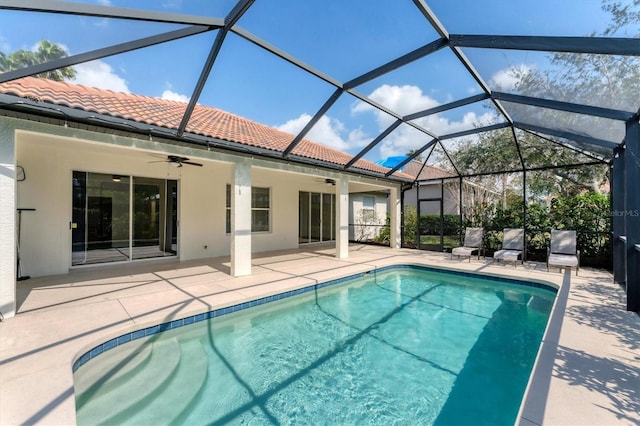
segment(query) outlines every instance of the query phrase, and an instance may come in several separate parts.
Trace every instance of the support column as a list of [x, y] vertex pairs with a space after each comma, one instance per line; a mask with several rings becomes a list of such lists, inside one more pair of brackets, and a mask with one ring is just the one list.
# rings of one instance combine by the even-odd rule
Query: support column
[[401, 210], [400, 187], [395, 187], [390, 189], [389, 195], [390, 231], [390, 248], [397, 249], [401, 247]]
[[336, 190], [336, 258], [348, 258], [349, 242], [349, 230], [348, 226], [349, 208], [349, 202], [348, 181], [345, 176], [341, 176], [337, 181], [335, 186]]
[[625, 284], [626, 280], [626, 243], [619, 237], [624, 236], [625, 230], [625, 192], [624, 149], [620, 149], [615, 151], [611, 174], [611, 201], [612, 253], [614, 281], [619, 284]]
[[251, 275], [251, 212], [251, 164], [248, 158], [239, 161], [235, 164], [233, 181], [231, 187], [232, 192], [231, 197], [231, 275], [235, 277]]
[[637, 117], [627, 122], [626, 128], [624, 162], [625, 178], [625, 222], [626, 248], [626, 277], [627, 307], [628, 311], [640, 312], [640, 251], [636, 250], [636, 245], [640, 245], [640, 192], [637, 187], [640, 180], [640, 122]]
[[14, 316], [16, 309], [16, 278], [17, 274], [16, 239], [16, 202], [17, 196], [15, 174], [15, 131], [0, 117], [0, 316], [0, 320]]

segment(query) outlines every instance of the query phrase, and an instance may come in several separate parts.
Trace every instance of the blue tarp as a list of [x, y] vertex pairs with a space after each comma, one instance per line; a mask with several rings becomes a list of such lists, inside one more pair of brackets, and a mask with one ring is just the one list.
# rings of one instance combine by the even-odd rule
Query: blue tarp
[[403, 156], [395, 156], [389, 157], [385, 159], [382, 159], [376, 162], [376, 164], [384, 166], [384, 167], [393, 168], [406, 159], [408, 157], [405, 155]]

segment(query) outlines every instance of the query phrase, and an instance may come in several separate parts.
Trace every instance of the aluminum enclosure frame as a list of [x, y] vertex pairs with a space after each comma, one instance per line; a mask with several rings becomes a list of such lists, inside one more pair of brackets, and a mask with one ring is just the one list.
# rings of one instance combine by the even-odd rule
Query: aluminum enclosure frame
[[[435, 31], [438, 37], [415, 50], [402, 54], [384, 64], [343, 82], [325, 74], [238, 26], [238, 21], [253, 5], [255, 0], [239, 0], [224, 19], [47, 0], [0, 0], [0, 9], [37, 13], [48, 13], [184, 25], [184, 28], [107, 47], [0, 74], [0, 83], [6, 82], [52, 70], [75, 65], [208, 32], [217, 32], [178, 128], [168, 129], [127, 120], [19, 99], [6, 95], [0, 96], [0, 112], [44, 117], [64, 123], [71, 121], [84, 125], [98, 126], [113, 132], [125, 132], [148, 137], [156, 135], [181, 143], [246, 153], [281, 161], [292, 161], [351, 173], [407, 182], [392, 174], [425, 152], [438, 146], [452, 160], [441, 141], [503, 128], [511, 128], [524, 175], [529, 171], [522, 157], [520, 144], [515, 129], [574, 141], [581, 149], [549, 139], [549, 143], [556, 143], [592, 157], [594, 161], [584, 161], [584, 165], [600, 162], [611, 164], [609, 159], [600, 159], [593, 153], [610, 151], [613, 164], [613, 191], [612, 204], [614, 247], [614, 269], [617, 281], [627, 283], [628, 310], [640, 311], [640, 278], [637, 266], [640, 262], [640, 214], [640, 199], [636, 186], [640, 179], [640, 125], [638, 121], [639, 111], [627, 111], [493, 91], [461, 49], [464, 48], [503, 49], [542, 52], [562, 52], [640, 57], [640, 41], [636, 38], [478, 35], [450, 34], [424, 0], [413, 0], [416, 10]], [[334, 91], [316, 111], [312, 118], [281, 153], [191, 134], [185, 131], [207, 80], [215, 77], [213, 71], [219, 52], [230, 32], [334, 87]], [[357, 91], [363, 84], [442, 50], [448, 48], [483, 92], [426, 110], [404, 115], [383, 106]], [[292, 155], [292, 150], [345, 92], [394, 118], [395, 122], [381, 132], [349, 162], [341, 166]], [[612, 141], [570, 131], [513, 119], [501, 101], [613, 120], [625, 123], [625, 138], [621, 141]], [[365, 171], [356, 167], [355, 163], [382, 142], [403, 123], [424, 135], [422, 146], [397, 165], [384, 174]], [[449, 134], [438, 135], [416, 123], [417, 119], [483, 101], [490, 101], [502, 122]], [[458, 179], [482, 174], [462, 174], [452, 161]], [[626, 237], [623, 254], [620, 237]], [[623, 268], [621, 255], [626, 261]]]

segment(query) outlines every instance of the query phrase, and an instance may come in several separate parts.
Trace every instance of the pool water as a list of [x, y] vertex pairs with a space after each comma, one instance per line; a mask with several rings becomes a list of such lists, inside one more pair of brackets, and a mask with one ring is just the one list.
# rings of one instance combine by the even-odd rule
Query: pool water
[[556, 294], [550, 289], [494, 281], [490, 279], [431, 270], [402, 268], [376, 273], [294, 297], [168, 331], [116, 347], [81, 366], [74, 374], [78, 424], [319, 424], [373, 424], [510, 425], [514, 423]]

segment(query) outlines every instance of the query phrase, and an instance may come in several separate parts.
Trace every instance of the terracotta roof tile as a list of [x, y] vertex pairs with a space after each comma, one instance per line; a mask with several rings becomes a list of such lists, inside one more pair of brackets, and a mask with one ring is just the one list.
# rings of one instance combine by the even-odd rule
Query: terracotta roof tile
[[404, 167], [403, 172], [408, 175], [419, 180], [424, 180], [457, 177], [458, 175], [445, 169], [438, 167], [427, 165], [422, 169], [423, 162], [417, 161], [411, 161]]
[[[174, 130], [178, 128], [187, 104], [180, 102], [145, 96], [116, 92], [63, 82], [30, 77], [20, 79], [0, 84], [0, 92], [3, 93], [82, 110], [162, 127]], [[192, 133], [223, 140], [280, 152], [284, 151], [294, 138], [292, 135], [242, 117], [211, 107], [197, 105], [187, 126], [186, 131]], [[351, 155], [311, 141], [304, 138], [291, 153], [295, 155], [345, 166], [352, 157]], [[368, 171], [384, 173], [390, 169], [360, 158], [353, 167]], [[411, 178], [403, 173], [395, 173], [396, 177]]]

